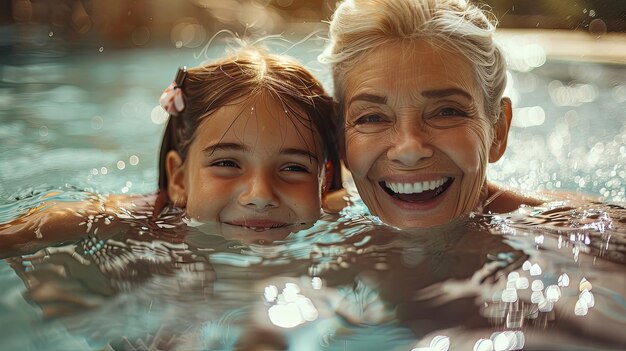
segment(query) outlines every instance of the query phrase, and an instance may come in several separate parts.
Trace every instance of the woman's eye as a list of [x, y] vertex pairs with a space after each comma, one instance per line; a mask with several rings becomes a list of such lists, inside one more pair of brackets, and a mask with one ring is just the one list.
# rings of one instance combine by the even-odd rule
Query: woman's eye
[[449, 108], [443, 108], [438, 111], [436, 115], [439, 116], [458, 116], [463, 117], [467, 116], [467, 113], [461, 110], [455, 108], [451, 108], [447, 107]]
[[373, 123], [377, 123], [384, 122], [385, 120], [381, 115], [375, 114], [369, 114], [371, 115], [366, 115], [358, 118], [355, 122], [356, 125], [362, 124]]
[[228, 167], [239, 168], [239, 166], [235, 161], [229, 160], [220, 160], [222, 161], [218, 161], [211, 164], [211, 166], [216, 167]]

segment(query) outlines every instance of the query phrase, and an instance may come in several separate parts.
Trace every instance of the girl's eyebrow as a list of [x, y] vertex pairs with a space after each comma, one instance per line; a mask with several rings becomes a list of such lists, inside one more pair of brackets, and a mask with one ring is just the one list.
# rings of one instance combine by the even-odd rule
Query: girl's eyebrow
[[234, 143], [216, 143], [211, 145], [210, 145], [203, 150], [203, 153], [208, 154], [212, 154], [217, 151], [244, 151], [242, 152], [250, 151], [250, 148], [242, 144]]
[[318, 157], [309, 151], [305, 149], [293, 148], [287, 148], [285, 149], [281, 149], [280, 152], [282, 154], [298, 156], [304, 156], [313, 159], [317, 162], [319, 162]]
[[[253, 149], [245, 145], [237, 143], [216, 143], [211, 145], [210, 145], [203, 150], [203, 153], [210, 155], [217, 151], [228, 151], [249, 152]], [[318, 157], [308, 150], [299, 148], [284, 148], [279, 151], [279, 153], [284, 155], [303, 156], [312, 159], [319, 163]]]

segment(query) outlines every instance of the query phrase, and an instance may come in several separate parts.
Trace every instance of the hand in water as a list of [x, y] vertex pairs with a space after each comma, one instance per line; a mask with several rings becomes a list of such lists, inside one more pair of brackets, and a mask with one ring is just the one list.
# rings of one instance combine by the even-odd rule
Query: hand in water
[[9, 259], [10, 263], [23, 281], [27, 289], [23, 294], [26, 300], [40, 307], [45, 319], [52, 319], [84, 312], [85, 310], [97, 307], [103, 304], [106, 298], [114, 293], [107, 281], [95, 264], [77, 253], [73, 244], [65, 247], [43, 249], [32, 255], [24, 256], [18, 259]]

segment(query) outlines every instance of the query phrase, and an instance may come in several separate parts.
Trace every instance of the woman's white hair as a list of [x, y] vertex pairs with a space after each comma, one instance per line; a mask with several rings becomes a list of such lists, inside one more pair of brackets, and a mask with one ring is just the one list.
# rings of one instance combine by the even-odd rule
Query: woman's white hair
[[328, 45], [319, 58], [322, 62], [331, 64], [335, 98], [339, 104], [339, 116], [343, 118], [343, 96], [345, 88], [345, 75], [360, 59], [378, 47], [399, 40], [424, 39], [465, 56], [475, 69], [475, 76], [483, 92], [487, 117], [494, 124], [500, 113], [500, 101], [506, 85], [506, 63], [500, 50], [493, 40], [496, 22], [495, 18], [489, 18], [491, 13], [463, 0], [345, 0], [337, 8], [330, 23]]

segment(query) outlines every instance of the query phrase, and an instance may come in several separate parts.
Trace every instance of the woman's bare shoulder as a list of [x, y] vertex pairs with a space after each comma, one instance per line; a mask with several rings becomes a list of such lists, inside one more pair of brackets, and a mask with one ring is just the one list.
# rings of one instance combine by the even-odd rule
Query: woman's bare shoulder
[[597, 197], [563, 190], [558, 190], [544, 191], [532, 193], [528, 193], [494, 184], [489, 184], [488, 188], [490, 197], [494, 197], [492, 201], [484, 208], [485, 212], [498, 213], [506, 213], [514, 211], [523, 205], [530, 206], [540, 206], [548, 202], [561, 201], [565, 201], [569, 203], [587, 203], [600, 201]]
[[508, 213], [517, 210], [521, 205], [532, 206], [538, 206], [550, 200], [550, 198], [542, 195], [525, 193], [517, 190], [506, 188], [502, 186], [494, 184], [488, 184], [488, 192], [487, 203], [484, 208], [484, 212], [499, 213]]
[[347, 189], [342, 188], [335, 191], [330, 192], [324, 195], [322, 203], [323, 210], [330, 213], [338, 213], [344, 208], [349, 205]]

